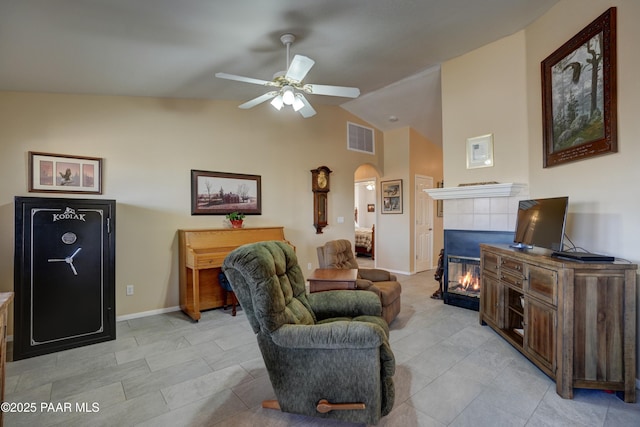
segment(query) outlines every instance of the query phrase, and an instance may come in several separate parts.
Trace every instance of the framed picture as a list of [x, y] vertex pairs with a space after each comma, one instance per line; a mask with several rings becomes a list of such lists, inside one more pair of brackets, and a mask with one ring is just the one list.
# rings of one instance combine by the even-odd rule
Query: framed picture
[[102, 194], [102, 158], [33, 152], [29, 151], [28, 155], [29, 179], [29, 192], [87, 193]]
[[403, 200], [402, 179], [386, 181], [381, 182], [382, 214], [403, 214]]
[[191, 215], [225, 215], [236, 211], [246, 215], [261, 215], [261, 177], [257, 175], [251, 175], [195, 170], [191, 170]]
[[375, 204], [367, 204], [367, 212], [371, 213], [374, 212], [375, 212]]
[[543, 167], [547, 167], [588, 158], [617, 151], [616, 45], [616, 8], [610, 8], [548, 57], [541, 63], [542, 81], [543, 138], [544, 148]]
[[494, 166], [493, 159], [493, 134], [489, 134], [467, 139], [466, 165], [467, 169], [490, 167]]

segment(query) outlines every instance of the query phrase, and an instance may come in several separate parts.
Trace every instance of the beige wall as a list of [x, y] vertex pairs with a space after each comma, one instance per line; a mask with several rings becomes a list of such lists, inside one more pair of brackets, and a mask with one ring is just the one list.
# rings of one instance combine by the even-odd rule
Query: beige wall
[[[443, 95], [444, 170], [446, 186], [469, 182], [494, 181], [505, 182], [525, 182], [529, 184], [531, 197], [569, 196], [570, 203], [567, 233], [574, 243], [593, 252], [607, 253], [640, 264], [640, 246], [637, 242], [640, 235], [640, 200], [637, 196], [637, 184], [640, 180], [640, 169], [636, 166], [640, 155], [640, 145], [637, 141], [640, 130], [639, 114], [640, 84], [635, 74], [640, 65], [640, 27], [636, 24], [640, 16], [640, 4], [637, 0], [603, 1], [562, 0], [546, 14], [522, 31], [448, 62], [442, 66]], [[617, 44], [618, 48], [618, 136], [619, 152], [549, 168], [542, 168], [542, 126], [540, 62], [611, 6], [618, 6]], [[465, 138], [494, 132], [494, 168], [466, 170], [464, 148]]]
[[[445, 63], [442, 67], [444, 179], [447, 187], [463, 184], [494, 181], [524, 183], [528, 182], [528, 156], [525, 51], [525, 33], [522, 31]], [[493, 133], [494, 145], [494, 167], [466, 169], [466, 139]]]
[[[385, 143], [383, 156], [385, 169], [380, 179], [384, 181], [402, 179], [403, 187], [403, 214], [380, 214], [377, 219], [376, 229], [378, 242], [376, 256], [376, 266], [396, 272], [407, 274], [411, 271], [410, 261], [411, 241], [409, 226], [410, 217], [409, 197], [410, 193], [409, 182], [409, 172], [408, 163], [410, 151], [409, 128], [401, 128], [396, 130], [384, 132]], [[382, 199], [378, 205], [382, 206]], [[379, 243], [384, 241], [384, 245]]]
[[[380, 181], [403, 179], [403, 214], [382, 214], [377, 216], [376, 235], [384, 244], [379, 246], [376, 255], [376, 266], [397, 272], [407, 274], [415, 273], [415, 240], [413, 223], [415, 223], [415, 174], [433, 177], [434, 185], [437, 181], [442, 180], [442, 150], [440, 146], [430, 141], [415, 130], [406, 127], [384, 132], [385, 148], [384, 156], [385, 172]], [[435, 217], [435, 205], [434, 208], [434, 229], [433, 264], [437, 266], [437, 258], [443, 242], [442, 218]]]
[[[248, 110], [238, 110], [236, 102], [66, 95], [0, 92], [0, 198], [0, 290], [13, 290], [14, 196], [54, 196], [49, 194], [27, 192], [27, 152], [31, 151], [104, 157], [104, 194], [90, 197], [115, 199], [117, 203], [116, 266], [116, 307], [118, 316], [178, 306], [177, 228], [214, 228], [223, 226], [223, 216], [190, 216], [190, 169], [261, 175], [262, 181], [262, 215], [246, 217], [245, 226], [284, 225], [286, 238], [295, 245], [303, 271], [307, 272], [307, 265], [317, 266], [315, 247], [335, 238], [353, 238], [353, 184], [355, 171], [360, 164], [369, 163], [380, 169], [383, 135], [376, 131], [376, 156], [346, 150], [346, 121], [368, 125], [340, 108], [317, 105], [318, 115], [306, 121], [291, 111], [276, 112], [267, 105]], [[329, 198], [329, 226], [324, 229], [324, 234], [316, 235], [312, 222], [311, 169], [325, 164], [333, 170]], [[125, 296], [126, 285], [135, 285], [135, 296]], [[345, 223], [337, 224], [337, 217], [344, 217]]]

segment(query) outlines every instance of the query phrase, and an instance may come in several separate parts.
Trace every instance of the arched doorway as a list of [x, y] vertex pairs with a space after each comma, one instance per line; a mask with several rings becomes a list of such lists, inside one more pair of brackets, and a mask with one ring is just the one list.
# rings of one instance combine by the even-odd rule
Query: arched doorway
[[377, 192], [380, 175], [375, 167], [369, 164], [363, 164], [358, 167], [354, 174], [354, 225], [355, 231], [354, 250], [359, 260], [359, 264], [367, 259], [371, 261], [372, 267], [375, 262], [376, 239], [375, 238], [375, 227], [379, 210]]

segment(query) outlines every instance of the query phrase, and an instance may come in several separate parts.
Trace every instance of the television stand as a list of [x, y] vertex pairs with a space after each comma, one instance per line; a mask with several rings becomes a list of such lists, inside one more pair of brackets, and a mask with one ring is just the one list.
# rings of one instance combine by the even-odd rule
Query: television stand
[[560, 259], [532, 251], [522, 251], [503, 245], [481, 244], [481, 288], [479, 322], [489, 326], [556, 382], [556, 392], [563, 398], [572, 399], [575, 388], [614, 390], [625, 402], [634, 403], [636, 399], [636, 287], [637, 264], [604, 262], [579, 262]]

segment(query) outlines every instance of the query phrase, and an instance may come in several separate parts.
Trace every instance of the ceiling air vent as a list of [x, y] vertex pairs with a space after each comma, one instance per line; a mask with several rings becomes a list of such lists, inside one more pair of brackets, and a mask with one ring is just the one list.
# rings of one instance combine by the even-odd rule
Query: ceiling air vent
[[347, 149], [371, 154], [375, 154], [375, 145], [373, 128], [364, 127], [353, 123], [347, 122], [348, 130], [348, 140]]

